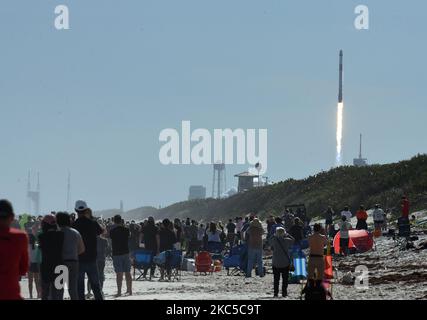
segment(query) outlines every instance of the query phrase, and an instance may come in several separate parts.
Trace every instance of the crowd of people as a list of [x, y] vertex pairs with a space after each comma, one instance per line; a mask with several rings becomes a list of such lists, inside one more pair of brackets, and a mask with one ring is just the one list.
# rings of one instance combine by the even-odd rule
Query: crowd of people
[[[194, 220], [166, 219], [156, 222], [152, 216], [142, 222], [126, 221], [119, 215], [107, 219], [95, 218], [85, 201], [80, 200], [75, 203], [75, 213], [53, 212], [44, 216], [26, 217], [25, 221], [15, 217], [12, 205], [8, 200], [0, 200], [0, 293], [0, 299], [21, 299], [19, 282], [22, 276], [28, 276], [28, 288], [30, 298], [36, 297], [45, 300], [64, 300], [64, 286], [58, 285], [58, 277], [61, 273], [59, 266], [65, 267], [68, 293], [71, 300], [85, 300], [93, 294], [95, 300], [104, 300], [103, 290], [106, 260], [111, 258], [116, 276], [117, 296], [122, 296], [123, 279], [125, 279], [126, 289], [125, 295], [132, 295], [132, 279], [131, 275], [132, 253], [142, 248], [151, 251], [155, 257], [164, 252], [175, 249], [182, 250], [187, 257], [194, 257], [196, 252], [207, 249], [212, 243], [220, 244], [229, 249], [244, 243], [247, 247], [247, 263], [244, 276], [251, 278], [255, 267], [257, 276], [265, 277], [265, 270], [263, 260], [266, 250], [272, 251], [273, 290], [276, 297], [279, 293], [280, 278], [282, 280], [282, 296], [287, 296], [288, 280], [293, 261], [292, 256], [296, 248], [303, 249], [305, 240], [309, 252], [308, 267], [308, 278], [317, 281], [322, 279], [325, 268], [324, 256], [325, 249], [339, 230], [341, 252], [335, 254], [348, 255], [349, 231], [353, 229], [351, 220], [354, 216], [347, 205], [337, 216], [331, 206], [324, 212], [325, 224], [317, 223], [311, 226], [305, 210], [298, 209], [295, 213], [290, 209], [286, 209], [281, 217], [270, 216], [265, 220], [266, 228], [255, 214], [229, 219], [227, 223], [217, 222], [202, 223]], [[384, 230], [387, 226], [387, 215], [379, 205], [375, 205], [372, 215], [375, 230]], [[368, 214], [363, 205], [354, 213], [357, 220], [355, 229], [368, 230], [367, 218]], [[402, 200], [402, 216], [408, 218], [409, 214], [409, 202], [405, 196]], [[170, 279], [170, 271], [160, 266], [160, 281]], [[144, 278], [150, 271], [150, 279], [155, 276], [156, 265], [154, 263], [144, 271]]]

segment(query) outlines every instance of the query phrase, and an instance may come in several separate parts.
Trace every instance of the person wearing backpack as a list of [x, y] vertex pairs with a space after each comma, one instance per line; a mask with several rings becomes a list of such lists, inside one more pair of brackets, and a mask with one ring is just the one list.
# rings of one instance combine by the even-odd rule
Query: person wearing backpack
[[290, 235], [286, 234], [284, 227], [277, 227], [274, 235], [271, 240], [271, 246], [273, 251], [272, 262], [274, 278], [274, 297], [278, 297], [280, 280], [280, 277], [282, 277], [282, 297], [287, 297], [287, 292], [289, 273], [292, 263], [290, 255], [290, 249], [294, 243], [294, 239]]

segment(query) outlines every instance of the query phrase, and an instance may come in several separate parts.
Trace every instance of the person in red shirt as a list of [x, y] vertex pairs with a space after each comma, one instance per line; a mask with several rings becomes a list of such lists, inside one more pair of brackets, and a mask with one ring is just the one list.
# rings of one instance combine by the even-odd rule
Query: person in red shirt
[[368, 215], [363, 205], [362, 204], [356, 214], [357, 220], [356, 230], [366, 230], [368, 229], [367, 222]]
[[23, 299], [20, 293], [20, 287], [19, 283], [20, 277], [26, 275], [29, 269], [28, 240], [27, 234], [23, 231], [16, 229], [10, 227], [14, 219], [14, 213], [12, 205], [8, 200], [0, 200], [0, 300], [21, 300]]
[[403, 195], [401, 203], [402, 213], [402, 217], [409, 219], [409, 201], [407, 197]]

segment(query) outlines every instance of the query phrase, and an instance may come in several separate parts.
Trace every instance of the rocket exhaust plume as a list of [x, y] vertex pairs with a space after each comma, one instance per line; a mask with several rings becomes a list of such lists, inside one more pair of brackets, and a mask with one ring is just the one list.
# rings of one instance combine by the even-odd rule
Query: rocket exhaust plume
[[343, 123], [343, 110], [344, 106], [343, 99], [343, 89], [342, 85], [343, 77], [343, 52], [344, 51], [340, 50], [339, 59], [339, 91], [338, 95], [337, 116], [336, 139], [336, 165], [338, 166], [342, 165], [342, 143]]
[[343, 110], [344, 104], [341, 102], [342, 103], [338, 103], [337, 110], [337, 119], [336, 140], [336, 165], [338, 166], [342, 165], [342, 141], [343, 121]]

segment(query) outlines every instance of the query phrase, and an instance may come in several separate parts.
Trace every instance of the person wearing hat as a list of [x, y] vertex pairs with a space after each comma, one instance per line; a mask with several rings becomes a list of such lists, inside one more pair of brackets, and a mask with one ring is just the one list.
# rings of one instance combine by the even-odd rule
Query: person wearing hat
[[64, 264], [63, 259], [63, 255], [64, 233], [59, 230], [55, 215], [49, 214], [43, 217], [41, 225], [42, 232], [39, 236], [39, 242], [42, 259], [40, 270], [41, 276], [42, 300], [62, 300], [63, 294], [63, 288], [59, 288], [55, 285], [55, 281], [58, 275], [55, 271], [57, 267]]
[[0, 300], [21, 300], [23, 299], [20, 293], [20, 287], [19, 283], [20, 277], [27, 274], [29, 266], [28, 241], [28, 237], [26, 233], [17, 229], [11, 228], [11, 225], [15, 217], [12, 205], [8, 200], [0, 200]]
[[87, 275], [92, 290], [96, 300], [103, 300], [103, 295], [101, 290], [97, 265], [97, 237], [105, 232], [98, 223], [98, 222], [92, 219], [92, 212], [84, 200], [78, 200], [75, 205], [75, 210], [78, 216], [73, 226], [81, 235], [84, 243], [85, 251], [79, 255], [79, 265], [78, 288], [78, 296], [79, 300], [85, 300], [85, 275]]
[[257, 267], [259, 277], [264, 277], [263, 270], [263, 262], [262, 258], [263, 252], [263, 243], [262, 238], [264, 230], [258, 218], [254, 218], [246, 232], [248, 236], [248, 241], [247, 239], [248, 247], [248, 263], [247, 268], [246, 277], [251, 277], [252, 271], [255, 264]]

